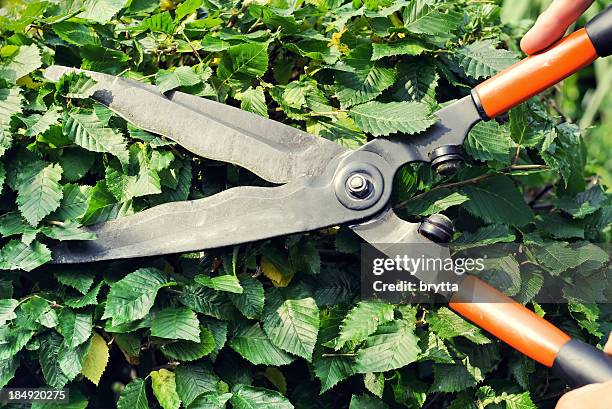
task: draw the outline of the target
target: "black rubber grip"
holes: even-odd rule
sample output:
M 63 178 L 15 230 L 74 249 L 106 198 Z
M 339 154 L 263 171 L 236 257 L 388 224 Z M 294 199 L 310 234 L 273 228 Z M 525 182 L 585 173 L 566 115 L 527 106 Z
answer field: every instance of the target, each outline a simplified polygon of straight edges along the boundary
M 612 380 L 612 356 L 606 354 L 602 351 L 593 346 L 577 340 L 572 339 L 563 346 L 559 351 L 552 367 L 556 374 L 566 381 L 567 384 L 575 388 L 595 383 L 603 383 Z
M 601 57 L 606 57 L 612 55 L 612 6 L 609 6 L 587 23 L 585 27 L 587 33 L 592 42 L 597 53 Z

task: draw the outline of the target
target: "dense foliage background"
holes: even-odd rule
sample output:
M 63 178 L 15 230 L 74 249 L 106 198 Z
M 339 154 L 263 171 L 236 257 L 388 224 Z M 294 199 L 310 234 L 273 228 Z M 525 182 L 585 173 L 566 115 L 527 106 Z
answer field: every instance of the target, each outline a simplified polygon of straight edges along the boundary
M 0 386 L 70 388 L 70 405 L 34 404 L 35 408 L 213 408 L 229 406 L 241 408 L 543 408 L 552 407 L 565 388 L 549 371 L 494 340 L 443 306 L 399 306 L 359 301 L 359 240 L 343 228 L 194 254 L 69 267 L 48 265 L 51 246 L 59 240 L 90 239 L 78 227 L 121 217 L 164 202 L 205 197 L 234 186 L 266 183 L 238 167 L 197 158 L 164 138 L 140 131 L 89 99 L 92 81 L 84 75 L 65 75 L 56 85 L 43 79 L 44 68 L 54 63 L 124 76 L 231 104 L 354 148 L 375 137 L 401 131 L 406 137 L 427 127 L 438 104 L 466 95 L 472 86 L 520 58 L 518 41 L 545 5 L 545 1 L 389 0 L 298 0 L 246 1 L 196 0 L 112 0 L 3 1 L 0 13 L 0 236 Z M 610 277 L 599 269 L 608 259 L 592 242 L 609 242 L 611 234 L 612 138 L 612 61 L 602 60 L 496 122 L 477 125 L 465 143 L 467 166 L 456 176 L 441 178 L 424 165 L 406 167 L 397 177 L 396 210 L 410 220 L 441 211 L 455 220 L 457 241 L 483 243 L 516 242 L 536 246 L 527 261 L 501 255 L 488 279 L 580 339 L 598 345 L 612 328 L 608 304 L 580 303 L 581 294 L 604 303 Z M 562 278 L 573 290 L 565 293 L 566 305 L 540 305 L 531 301 L 550 277 Z M 530 264 L 529 276 L 520 273 L 518 262 Z M 602 1 L 588 12 L 592 15 L 606 3 Z

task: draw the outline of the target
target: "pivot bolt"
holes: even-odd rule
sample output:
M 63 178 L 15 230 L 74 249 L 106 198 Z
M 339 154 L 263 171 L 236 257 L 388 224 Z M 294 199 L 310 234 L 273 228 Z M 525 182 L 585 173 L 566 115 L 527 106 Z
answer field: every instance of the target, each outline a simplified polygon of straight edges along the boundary
M 450 242 L 454 230 L 452 221 L 447 217 L 441 214 L 434 214 L 424 220 L 419 227 L 418 232 L 425 237 L 437 243 L 446 243 Z
M 433 150 L 430 154 L 431 165 L 433 169 L 441 175 L 445 176 L 449 176 L 461 169 L 463 163 L 463 159 L 460 146 L 456 145 L 444 145 Z
M 365 176 L 361 174 L 357 173 L 350 176 L 349 177 L 346 182 L 346 188 L 348 193 L 352 196 L 356 198 L 363 199 L 367 197 L 371 193 L 372 189 L 372 184 L 370 180 Z

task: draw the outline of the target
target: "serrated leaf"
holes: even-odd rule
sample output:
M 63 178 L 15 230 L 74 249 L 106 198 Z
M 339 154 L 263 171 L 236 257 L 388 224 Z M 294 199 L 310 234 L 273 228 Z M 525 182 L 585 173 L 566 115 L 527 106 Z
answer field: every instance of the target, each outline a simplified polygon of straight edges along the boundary
M 470 200 L 464 203 L 463 207 L 472 214 L 490 223 L 498 223 L 518 226 L 522 226 L 531 221 L 534 215 L 532 210 L 525 202 L 522 195 L 517 189 L 511 179 L 504 176 L 497 176 L 476 185 L 462 187 L 461 192 L 467 196 Z
M 146 392 L 146 384 L 142 379 L 136 378 L 126 385 L 125 389 L 123 390 L 117 403 L 118 409 L 149 409 L 149 407 Z
M 314 369 L 316 376 L 321 381 L 321 394 L 327 391 L 333 387 L 339 382 L 355 374 L 352 361 L 350 358 L 342 356 L 332 356 L 328 357 L 322 357 L 313 361 Z
M 104 125 L 94 113 L 83 110 L 74 110 L 68 112 L 64 121 L 63 132 L 67 136 L 78 145 L 87 150 L 95 152 L 106 152 L 115 156 L 123 163 L 128 163 L 129 159 L 129 154 L 126 148 L 126 143 L 122 135 L 114 130 Z
M 152 390 L 160 405 L 164 409 L 179 409 L 181 402 L 176 390 L 175 373 L 163 368 L 159 370 L 150 372 L 150 376 L 152 381 Z
M 199 342 L 200 338 L 199 322 L 195 313 L 191 310 L 187 308 L 167 308 L 158 312 L 153 319 L 151 323 L 151 335 L 157 337 L 173 339 L 177 339 Z
M 10 328 L 5 326 L 0 328 L 0 361 L 5 360 L 14 356 L 23 349 L 33 336 L 34 332 L 27 329 L 16 327 L 18 328 Z
M 15 53 L 14 53 L 8 58 L 0 62 L 0 78 L 2 78 L 9 82 L 15 82 L 24 76 L 41 67 L 42 63 L 40 53 L 38 48 L 35 44 L 19 46 Z
M 102 24 L 107 24 L 128 2 L 128 0 L 85 0 L 83 7 L 83 12 L 78 15 L 78 17 L 93 21 Z
M 352 395 L 349 407 L 349 409 L 387 409 L 388 405 L 381 400 L 375 397 L 371 396 L 367 394 L 361 395 Z
M 96 81 L 86 74 L 82 73 L 71 72 L 63 75 L 58 81 L 55 88 L 64 96 L 67 98 L 83 99 L 88 98 L 93 94 L 96 89 Z
M 313 298 L 289 299 L 284 299 L 279 290 L 271 289 L 266 294 L 266 300 L 263 317 L 263 328 L 274 345 L 286 351 L 304 358 L 310 362 L 317 337 L 319 326 L 319 310 Z
M 180 364 L 175 371 L 176 392 L 186 407 L 189 407 L 196 398 L 204 393 L 211 392 L 217 392 L 217 384 L 219 380 L 218 376 L 214 373 L 212 369 L 207 366 L 199 364 Z
M 252 112 L 267 118 L 269 117 L 268 113 L 268 109 L 266 103 L 265 95 L 263 87 L 259 86 L 255 88 L 251 87 L 240 93 L 236 94 L 235 98 L 241 101 L 240 108 L 246 111 Z
M 386 57 L 400 55 L 407 55 L 414 56 L 422 54 L 427 49 L 424 43 L 417 39 L 412 38 L 408 38 L 392 43 L 373 43 L 373 51 L 371 59 L 373 61 Z
M 89 339 L 92 333 L 93 324 L 92 323 L 92 317 L 90 313 L 76 312 L 66 308 L 63 309 L 58 318 L 59 324 L 57 328 L 59 333 L 63 336 L 66 347 L 71 348 L 75 348 Z
M 165 286 L 172 285 L 164 272 L 155 268 L 141 268 L 132 273 L 128 274 L 124 278 L 112 285 L 108 296 L 102 319 L 111 318 L 113 325 L 117 325 L 140 319 L 146 316 L 152 306 L 159 289 Z
M 347 108 L 351 106 L 369 101 L 375 98 L 388 88 L 395 82 L 397 74 L 394 69 L 388 68 L 378 62 L 371 62 L 371 51 L 366 47 L 360 47 L 352 51 L 345 63 L 348 68 L 344 66 L 340 66 L 341 70 L 337 70 L 334 75 L 337 88 L 336 96 L 340 102 L 341 108 Z
M 178 67 L 174 70 L 159 70 L 155 76 L 156 84 L 160 92 L 164 93 L 166 92 L 182 86 L 190 86 L 195 85 L 201 82 L 200 76 L 194 71 L 192 67 L 186 66 Z
M 340 334 L 336 341 L 335 349 L 339 351 L 348 341 L 358 343 L 364 340 L 370 335 L 375 332 L 379 325 L 387 322 L 393 320 L 393 306 L 384 302 L 374 301 L 361 301 L 351 310 L 343 320 L 340 329 Z
M 476 344 L 482 345 L 491 342 L 488 338 L 481 333 L 480 329 L 467 321 L 446 307 L 442 307 L 432 314 L 427 317 L 427 322 L 429 323 L 430 329 L 433 332 L 442 339 L 451 339 L 455 337 L 461 336 L 465 337 Z
M 513 53 L 509 51 L 496 48 L 496 41 L 492 40 L 480 40 L 462 47 L 455 51 L 455 55 L 459 64 L 465 71 L 466 75 L 476 79 L 489 77 L 517 62 L 517 59 Z
M 212 333 L 206 327 L 200 326 L 200 336 L 198 342 L 181 340 L 163 345 L 161 348 L 162 351 L 167 357 L 183 361 L 191 361 L 199 359 L 211 353 L 215 347 L 215 341 Z
M 23 100 L 19 88 L 0 88 L 0 156 L 3 156 L 6 151 L 12 145 L 12 136 L 10 130 L 10 126 L 11 118 L 16 114 L 22 112 L 22 104 Z
M 409 6 L 404 9 L 404 25 L 407 30 L 413 33 L 419 34 L 434 35 L 446 34 L 458 28 L 462 21 L 463 17 L 460 13 L 450 11 L 445 13 L 440 10 L 438 5 L 432 5 L 426 0 L 416 0 L 411 2 Z
M 217 75 L 221 81 L 227 81 L 245 76 L 247 77 L 257 77 L 261 76 L 267 71 L 268 63 L 267 43 L 248 43 L 233 46 L 226 50 L 220 64 L 217 69 Z
M 476 385 L 484 379 L 482 372 L 479 368 L 471 364 L 468 356 L 459 363 L 451 364 L 439 364 L 434 366 L 434 382 L 431 387 L 431 392 L 459 392 Z
M 432 106 L 437 104 L 435 99 L 439 76 L 434 67 L 426 63 L 418 61 L 413 62 L 402 61 L 396 65 L 399 73 L 397 82 L 393 89 L 393 97 L 398 100 L 409 101 L 425 102 Z
M 65 342 L 61 346 L 58 356 L 58 360 L 61 371 L 72 381 L 81 373 L 84 359 L 90 348 L 91 344 L 91 338 L 89 341 L 82 344 L 75 348 L 68 347 Z
M 105 282 L 101 281 L 83 296 L 78 296 L 66 295 L 64 298 L 64 304 L 72 308 L 83 308 L 90 305 L 97 305 L 98 302 L 97 299 L 101 287 Z
M 384 103 L 373 101 L 365 104 L 356 106 L 350 109 L 349 114 L 355 121 L 356 125 L 363 130 L 375 136 L 383 136 L 398 132 L 409 134 L 417 133 L 425 130 L 436 122 L 436 118 L 432 115 L 430 106 L 426 104 L 417 102 L 396 102 Z
M 68 184 L 63 186 L 63 193 L 59 208 L 53 213 L 53 217 L 63 220 L 71 219 L 75 220 L 81 218 L 85 213 L 87 211 L 92 191 L 92 186 L 81 186 L 74 184 Z
M 18 300 L 12 299 L 0 299 L 0 327 L 4 326 L 7 322 L 13 320 L 16 316 L 14 311 L 19 304 Z
M 109 358 L 109 348 L 104 339 L 96 331 L 93 334 L 90 348 L 83 362 L 83 367 L 81 372 L 84 376 L 97 386 L 99 383 L 103 373 L 105 371 Z
M 237 294 L 242 294 L 244 290 L 241 285 L 240 282 L 236 276 L 231 274 L 226 274 L 218 276 L 212 278 L 206 275 L 198 275 L 194 277 L 194 281 L 201 285 L 214 289 L 214 290 Z
M 60 367 L 59 354 L 61 348 L 62 340 L 60 336 L 52 332 L 47 335 L 41 345 L 39 352 L 39 360 L 42 371 L 47 384 L 48 385 L 53 388 L 60 389 L 64 387 L 69 381 L 68 377 L 63 372 Z
M 86 270 L 80 270 L 68 269 L 64 271 L 57 271 L 53 274 L 57 280 L 64 285 L 69 286 L 77 290 L 82 294 L 86 294 L 94 283 L 95 274 Z
M 467 196 L 460 193 L 451 191 L 450 189 L 443 188 L 441 189 L 436 189 L 414 198 L 406 202 L 405 210 L 411 214 L 420 215 L 429 215 L 443 212 L 445 210 L 451 207 L 459 205 L 469 200 Z
M 17 356 L 1 360 L 0 361 L 0 388 L 4 388 L 8 383 L 15 375 L 16 371 L 19 366 L 19 358 Z
M 505 126 L 500 125 L 495 121 L 483 121 L 475 125 L 469 133 L 464 147 L 469 155 L 478 160 L 483 161 L 493 160 L 503 164 L 510 164 L 511 158 L 510 150 L 511 146 L 510 134 Z
M 235 307 L 247 318 L 252 319 L 256 319 L 260 317 L 263 311 L 265 298 L 263 286 L 260 281 L 247 274 L 243 274 L 238 276 L 243 292 L 241 293 L 229 293 L 228 296 Z
M 393 321 L 380 327 L 376 333 L 367 338 L 365 346 L 358 350 L 355 360 L 357 366 L 356 370 L 358 373 L 379 372 L 387 371 L 400 368 L 416 360 L 420 350 L 418 346 L 418 339 L 414 333 L 414 327 L 402 321 Z
M 182 19 L 187 16 L 195 12 L 202 4 L 203 0 L 186 0 L 177 7 L 175 13 L 175 17 L 177 21 Z
M 24 169 L 20 176 L 17 188 L 18 194 L 16 202 L 20 211 L 23 216 L 32 226 L 36 227 L 41 220 L 59 207 L 63 194 L 62 188 L 59 182 L 62 174 L 62 168 L 57 164 L 47 164 L 44 162 L 35 162 Z
M 86 44 L 91 44 L 95 45 L 100 43 L 100 40 L 95 30 L 91 27 L 74 22 L 64 21 L 53 24 L 51 27 L 56 34 L 63 40 L 71 44 L 78 46 Z
M 232 390 L 233 396 L 229 399 L 235 409 L 293 409 L 294 407 L 284 396 L 277 392 L 263 388 L 252 387 L 238 384 Z
M 281 349 L 275 346 L 261 328 L 258 322 L 250 326 L 245 326 L 237 331 L 233 338 L 229 341 L 228 345 L 243 357 L 253 364 L 258 365 L 262 364 L 279 366 L 288 364 L 294 361 L 294 358 Z
M 52 125 L 56 124 L 61 115 L 60 114 L 57 107 L 53 106 L 41 116 L 39 116 L 37 120 L 27 128 L 24 135 L 31 137 L 41 134 L 47 131 Z
M 11 270 L 19 270 L 30 271 L 51 260 L 51 251 L 44 245 L 35 240 L 30 244 L 26 244 L 20 241 L 14 240 L 10 240 L 0 251 L 0 269 Z

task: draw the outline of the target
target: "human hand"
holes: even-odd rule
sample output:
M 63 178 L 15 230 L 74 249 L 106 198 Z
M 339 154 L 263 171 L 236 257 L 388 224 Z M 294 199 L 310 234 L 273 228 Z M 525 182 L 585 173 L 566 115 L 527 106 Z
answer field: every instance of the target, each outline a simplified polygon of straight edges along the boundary
M 575 22 L 580 16 L 593 2 L 593 0 L 554 0 L 548 9 L 539 16 L 535 24 L 523 38 L 520 45 L 522 50 L 529 55 L 539 52 L 551 45 L 561 38 L 571 24 Z
M 555 409 L 607 409 L 612 408 L 612 380 L 605 383 L 594 384 L 585 386 L 567 393 L 559 401 Z M 604 349 L 605 353 L 612 355 L 612 336 L 610 336 Z

